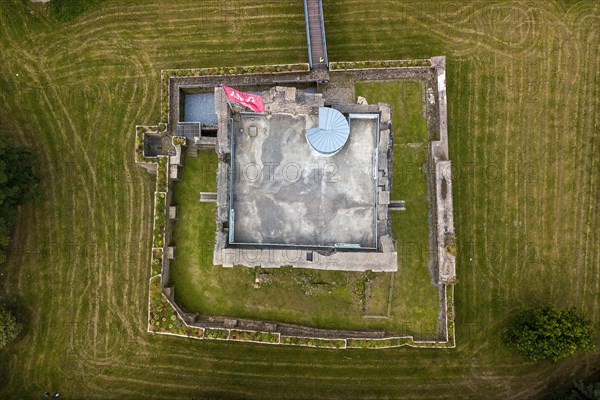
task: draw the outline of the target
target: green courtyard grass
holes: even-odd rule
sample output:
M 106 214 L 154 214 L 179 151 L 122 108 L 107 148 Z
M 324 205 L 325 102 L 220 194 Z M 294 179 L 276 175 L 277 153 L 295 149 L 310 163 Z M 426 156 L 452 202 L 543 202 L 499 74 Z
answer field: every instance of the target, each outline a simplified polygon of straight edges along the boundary
M 186 158 L 180 182 L 175 183 L 174 202 L 178 207 L 179 216 L 174 228 L 173 242 L 177 250 L 177 256 L 172 264 L 170 277 L 178 304 L 185 310 L 208 315 L 220 315 L 305 324 L 313 326 L 335 328 L 380 328 L 397 329 L 404 328 L 393 320 L 385 321 L 364 318 L 365 283 L 369 276 L 369 288 L 381 285 L 384 289 L 380 299 L 387 304 L 387 289 L 389 280 L 371 273 L 353 273 L 338 271 L 322 271 L 290 268 L 272 269 L 249 268 L 242 266 L 227 268 L 212 265 L 215 230 L 214 216 L 215 208 L 214 203 L 202 203 L 198 201 L 200 191 L 215 191 L 216 157 L 215 152 L 200 152 L 198 158 Z M 259 274 L 264 280 L 259 289 L 254 287 L 255 280 Z
M 357 96 L 364 96 L 369 103 L 385 102 L 392 107 L 393 150 L 392 171 L 392 191 L 390 196 L 391 200 L 406 200 L 406 211 L 397 211 L 389 213 L 392 219 L 392 235 L 396 242 L 396 249 L 398 253 L 398 272 L 392 274 L 393 287 L 390 318 L 402 321 L 411 330 L 434 337 L 437 330 L 437 322 L 440 309 L 439 292 L 429 271 L 429 208 L 426 171 L 429 138 L 424 112 L 424 84 L 419 81 L 397 81 L 393 82 L 356 82 L 355 87 Z
M 450 150 L 457 238 L 456 349 L 333 350 L 196 340 L 150 334 L 146 331 L 152 233 L 152 203 L 155 178 L 134 164 L 135 125 L 159 122 L 160 69 L 307 61 L 302 3 L 252 0 L 241 2 L 178 0 L 160 3 L 136 0 L 107 1 L 67 23 L 56 23 L 42 5 L 20 0 L 0 1 L 0 132 L 33 149 L 37 157 L 36 172 L 41 178 L 44 194 L 39 201 L 20 210 L 8 261 L 0 267 L 0 301 L 14 305 L 26 327 L 17 341 L 0 351 L 0 398 L 40 398 L 44 391 L 60 391 L 61 398 L 174 399 L 342 399 L 351 398 L 396 399 L 505 399 L 542 398 L 552 387 L 569 383 L 574 376 L 594 377 L 599 367 L 599 353 L 578 355 L 553 364 L 527 362 L 503 346 L 498 336 L 519 307 L 549 303 L 574 308 L 598 325 L 600 318 L 600 248 L 600 214 L 597 207 L 600 161 L 600 140 L 597 134 L 598 24 L 600 5 L 595 1 L 404 2 L 348 1 L 324 2 L 329 60 L 398 59 L 447 55 Z

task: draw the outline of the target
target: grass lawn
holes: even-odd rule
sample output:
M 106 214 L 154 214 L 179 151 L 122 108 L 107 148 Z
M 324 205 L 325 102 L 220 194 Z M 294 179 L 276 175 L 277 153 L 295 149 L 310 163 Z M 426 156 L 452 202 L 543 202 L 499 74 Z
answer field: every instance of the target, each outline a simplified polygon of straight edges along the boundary
M 8 261 L 0 267 L 0 300 L 14 307 L 26 326 L 18 341 L 0 351 L 0 398 L 39 398 L 44 391 L 60 391 L 62 398 L 175 399 L 264 398 L 313 399 L 381 398 L 516 399 L 542 397 L 550 388 L 570 382 L 574 376 L 598 376 L 600 353 L 572 357 L 554 364 L 526 362 L 500 344 L 499 334 L 518 307 L 549 303 L 575 308 L 600 326 L 600 215 L 597 198 L 600 182 L 600 138 L 598 134 L 599 2 L 591 0 L 573 1 L 426 2 L 324 1 L 329 60 L 394 59 L 447 55 L 448 63 L 449 132 L 457 238 L 456 349 L 330 350 L 192 340 L 146 333 L 154 177 L 135 165 L 133 156 L 135 125 L 158 123 L 161 69 L 306 61 L 307 53 L 302 2 L 260 1 L 175 0 L 171 1 L 108 0 L 65 23 L 54 22 L 43 5 L 20 0 L 0 1 L 0 132 L 33 149 L 45 193 L 38 202 L 21 208 Z
M 320 327 L 343 328 L 383 328 L 414 332 L 418 334 L 431 334 L 420 330 L 422 321 L 409 318 L 420 318 L 421 314 L 411 315 L 412 310 L 405 302 L 394 300 L 392 317 L 388 320 L 364 318 L 365 311 L 382 310 L 377 315 L 386 315 L 390 274 L 354 273 L 339 271 L 321 271 L 291 268 L 271 269 L 249 268 L 241 266 L 226 268 L 211 265 L 215 231 L 214 217 L 215 207 L 213 203 L 202 203 L 198 201 L 200 191 L 214 191 L 217 158 L 215 152 L 199 152 L 199 158 L 186 158 L 181 179 L 175 186 L 174 201 L 179 207 L 179 215 L 174 230 L 173 241 L 177 248 L 177 257 L 172 265 L 170 279 L 175 291 L 178 304 L 187 310 L 210 315 L 224 315 L 301 323 Z M 437 312 L 437 292 L 433 291 L 432 299 L 433 313 L 429 326 L 435 328 Z M 258 289 L 253 286 L 258 275 L 265 280 Z M 417 297 L 414 302 L 423 300 Z M 376 303 L 367 309 L 371 302 Z
M 385 102 L 391 105 L 394 140 L 391 200 L 406 200 L 406 211 L 391 212 L 393 238 L 397 241 L 398 261 L 398 272 L 391 274 L 394 281 L 390 317 L 399 321 L 411 331 L 415 331 L 432 336 L 436 334 L 439 309 L 439 292 L 437 287 L 433 285 L 429 269 L 429 216 L 427 196 L 427 181 L 425 173 L 427 160 L 427 147 L 429 142 L 423 104 L 424 86 L 421 81 L 397 81 L 393 82 L 357 82 L 355 88 L 357 96 L 364 96 L 369 103 Z

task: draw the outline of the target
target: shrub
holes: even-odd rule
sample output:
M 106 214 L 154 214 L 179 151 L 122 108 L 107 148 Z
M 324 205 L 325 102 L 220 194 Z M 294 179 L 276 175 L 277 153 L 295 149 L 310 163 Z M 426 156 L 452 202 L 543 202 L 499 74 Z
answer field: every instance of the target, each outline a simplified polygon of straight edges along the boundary
M 10 235 L 12 228 L 17 216 L 17 209 L 20 205 L 32 202 L 38 198 L 41 194 L 41 190 L 39 184 L 39 179 L 33 172 L 33 165 L 35 158 L 32 152 L 26 147 L 13 145 L 6 136 L 0 136 L 0 264 L 6 260 L 5 249 L 10 240 Z
M 216 339 L 227 339 L 229 335 L 227 330 L 222 329 L 210 328 L 206 328 L 204 334 L 205 338 Z
M 600 381 L 585 383 L 585 381 L 580 378 L 579 379 L 575 379 L 570 387 L 563 387 L 555 389 L 544 399 L 546 400 L 596 400 L 600 399 Z
M 280 343 L 284 344 L 299 345 L 322 348 L 343 348 L 346 344 L 345 340 L 341 339 L 325 339 L 304 337 L 288 336 L 281 336 L 281 340 Z
M 272 343 L 277 343 L 278 339 L 278 335 L 274 333 L 265 332 L 261 332 L 241 330 L 231 330 L 230 333 L 229 339 L 233 340 L 246 341 L 252 341 Z
M 275 334 L 276 333 L 260 332 L 259 335 L 258 340 L 260 341 L 272 343 L 277 343 L 279 339 L 279 335 Z
M 166 216 L 165 193 L 155 193 L 155 206 L 154 229 L 154 234 L 153 247 L 162 247 L 164 243 L 164 236 L 166 221 Z
M 55 20 L 63 22 L 70 21 L 94 6 L 104 1 L 102 0 L 54 0 L 49 3 L 49 7 L 51 14 Z
M 382 68 L 403 67 L 426 66 L 430 66 L 430 61 L 426 59 L 418 59 L 416 60 L 394 60 L 380 61 L 376 60 L 368 61 L 346 62 L 338 62 L 329 64 L 332 70 L 344 70 L 348 69 L 369 68 Z
M 444 237 L 444 246 L 447 253 L 451 255 L 456 256 L 456 247 L 455 238 L 454 234 L 450 233 L 446 233 Z
M 167 190 L 168 177 L 167 174 L 167 167 L 166 158 L 162 157 L 159 160 L 158 164 L 157 173 L 157 191 L 162 192 L 168 191 Z
M 152 276 L 160 274 L 162 271 L 163 249 L 162 251 L 162 247 L 161 249 L 154 249 L 153 252 L 152 257 L 151 268 Z
M 199 328 L 194 328 L 186 326 L 182 320 L 178 317 L 176 312 L 162 294 L 161 283 L 160 277 L 156 277 L 151 280 L 150 287 L 150 318 L 149 322 L 151 330 L 155 332 L 165 332 L 195 337 L 202 337 L 204 332 Z
M 503 335 L 504 342 L 515 349 L 527 359 L 532 361 L 545 360 L 557 361 L 579 351 L 594 352 L 592 322 L 578 315 L 574 309 L 560 311 L 553 307 L 545 306 L 543 307 L 524 310 L 514 317 L 510 324 L 510 328 Z
M 398 347 L 404 345 L 413 344 L 413 339 L 410 337 L 402 337 L 400 338 L 376 339 L 348 339 L 347 344 L 348 348 L 377 348 Z
M 186 138 L 182 137 L 174 136 L 172 139 L 173 146 L 174 145 L 178 145 L 182 146 L 186 144 Z
M 4 348 L 8 344 L 14 340 L 22 330 L 22 325 L 17 321 L 15 316 L 7 309 L 2 305 L 0 305 L 0 349 Z

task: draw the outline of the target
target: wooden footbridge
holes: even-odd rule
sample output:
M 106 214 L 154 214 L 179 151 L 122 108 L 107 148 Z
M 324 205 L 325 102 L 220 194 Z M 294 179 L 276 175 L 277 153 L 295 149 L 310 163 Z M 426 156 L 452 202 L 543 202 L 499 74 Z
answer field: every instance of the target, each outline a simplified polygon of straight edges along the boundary
M 309 56 L 309 62 L 311 69 L 326 69 L 328 65 L 327 51 L 323 15 L 322 0 L 304 0 L 305 17 L 307 40 Z

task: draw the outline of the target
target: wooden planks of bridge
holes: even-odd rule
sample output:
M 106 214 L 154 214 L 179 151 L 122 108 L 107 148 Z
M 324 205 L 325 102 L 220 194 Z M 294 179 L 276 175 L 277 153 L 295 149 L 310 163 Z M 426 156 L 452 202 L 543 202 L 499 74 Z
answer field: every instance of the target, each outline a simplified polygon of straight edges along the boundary
M 324 27 L 322 13 L 322 7 L 321 0 L 305 0 L 305 8 L 307 28 L 307 35 L 308 45 L 310 49 L 311 66 L 314 68 L 327 65 L 327 57 Z

